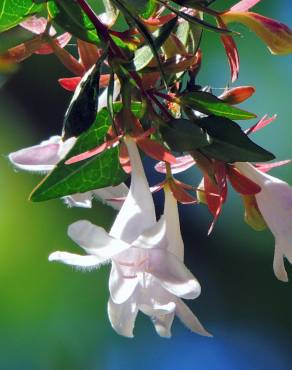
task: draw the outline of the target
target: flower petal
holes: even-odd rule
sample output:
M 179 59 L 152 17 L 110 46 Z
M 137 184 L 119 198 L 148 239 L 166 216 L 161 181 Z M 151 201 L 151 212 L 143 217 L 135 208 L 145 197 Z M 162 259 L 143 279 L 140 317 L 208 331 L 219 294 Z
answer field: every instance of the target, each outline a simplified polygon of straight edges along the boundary
M 129 190 L 127 186 L 123 183 L 122 184 L 115 186 L 108 187 L 101 189 L 94 190 L 93 193 L 95 197 L 109 205 L 115 209 L 120 210 L 123 203 L 121 202 L 110 201 L 110 199 L 117 198 L 123 198 L 127 196 Z
M 184 257 L 184 245 L 181 234 L 180 226 L 178 209 L 177 202 L 173 195 L 171 191 L 166 187 L 164 192 L 165 196 L 164 214 L 166 225 L 166 230 L 168 245 L 168 251 L 178 257 L 182 262 Z
M 100 260 L 94 256 L 90 255 L 84 255 L 86 256 L 65 252 L 63 252 L 57 251 L 49 255 L 49 262 L 54 261 L 61 262 L 65 264 L 69 265 L 83 269 L 87 269 L 96 268 L 100 266 Z
M 182 300 L 178 300 L 176 306 L 176 314 L 178 317 L 186 327 L 188 327 L 191 331 L 207 337 L 212 337 L 212 333 L 211 335 L 208 331 L 206 331 L 198 319 L 189 308 Z
M 162 216 L 159 221 L 152 228 L 148 229 L 142 234 L 132 243 L 132 247 L 141 248 L 166 248 L 167 246 L 166 227 L 166 223 L 164 217 Z
M 109 280 L 109 289 L 111 298 L 114 303 L 118 304 L 122 304 L 127 301 L 134 292 L 138 284 L 138 280 L 137 276 L 124 276 L 118 264 L 113 261 L 110 275 Z
M 283 253 L 277 244 L 275 246 L 274 258 L 273 263 L 273 267 L 275 275 L 277 278 L 279 280 L 283 282 L 288 282 L 288 276 L 285 267 L 284 261 L 284 257 Z
M 240 1 L 232 7 L 229 9 L 232 11 L 240 12 L 247 11 L 261 1 L 262 0 L 242 0 Z
M 158 335 L 164 338 L 170 338 L 171 336 L 171 328 L 174 318 L 174 311 L 173 313 L 162 315 L 152 316 L 151 318 L 156 331 Z
M 176 157 L 176 163 L 172 164 L 171 163 L 171 168 L 172 174 L 176 174 L 184 171 L 195 165 L 195 161 L 191 155 L 186 155 L 184 156 Z M 166 169 L 165 162 L 161 161 L 162 162 L 158 162 L 155 166 L 155 170 L 160 173 L 166 173 Z
M 29 171 L 41 172 L 45 171 L 46 172 L 52 170 L 57 163 L 60 159 L 59 154 L 60 146 L 62 142 L 60 136 L 53 136 L 48 140 L 44 141 L 37 145 L 22 149 L 15 152 L 9 154 L 9 159 L 12 164 L 17 168 Z
M 163 250 L 159 249 L 153 249 L 149 255 L 149 261 L 151 273 L 154 277 L 158 279 L 159 283 L 167 290 L 171 293 L 179 297 L 187 299 L 195 299 L 200 295 L 201 289 L 200 285 L 196 278 L 192 274 L 180 260 L 174 255 Z
M 69 206 L 67 207 L 72 207 L 91 208 L 92 206 L 92 197 L 93 195 L 91 191 L 83 193 L 77 193 L 70 196 L 67 196 L 63 197 L 64 202 Z
M 116 304 L 109 298 L 108 305 L 108 314 L 110 322 L 113 328 L 117 333 L 126 337 L 133 337 L 133 331 L 137 314 L 138 312 L 137 308 L 136 303 L 130 300 L 122 304 Z
M 131 246 L 130 245 L 120 240 L 118 240 L 110 236 L 104 229 L 89 222 L 90 221 L 82 220 L 74 223 L 70 225 L 68 229 L 68 233 L 69 237 L 82 247 L 88 254 L 94 255 L 99 258 L 100 262 L 106 261 L 107 260 L 127 249 Z
M 127 137 L 125 140 L 129 153 L 132 169 L 132 174 L 130 190 L 122 207 L 116 218 L 114 223 L 110 231 L 110 235 L 117 238 L 125 241 L 131 243 L 146 230 L 155 225 L 156 219 L 155 210 L 153 200 L 145 174 L 137 146 L 133 139 Z

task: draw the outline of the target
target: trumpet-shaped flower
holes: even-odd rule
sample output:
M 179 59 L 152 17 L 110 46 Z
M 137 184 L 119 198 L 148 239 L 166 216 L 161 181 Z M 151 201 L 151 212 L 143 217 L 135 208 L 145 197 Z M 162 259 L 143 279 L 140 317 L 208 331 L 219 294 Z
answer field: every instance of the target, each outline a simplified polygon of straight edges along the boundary
M 86 221 L 79 221 L 69 226 L 68 235 L 85 250 L 88 255 L 82 256 L 64 252 L 55 252 L 48 257 L 52 261 L 59 261 L 73 266 L 89 268 L 98 266 L 107 261 L 112 261 L 112 266 L 109 281 L 110 298 L 108 304 L 108 312 L 110 321 L 114 329 L 120 334 L 132 338 L 135 320 L 139 310 L 150 316 L 158 334 L 166 337 L 170 336 L 170 329 L 175 314 L 192 330 L 204 335 L 209 335 L 189 309 L 179 298 L 194 299 L 200 294 L 200 286 L 197 280 L 183 264 L 183 244 L 180 232 L 176 202 L 170 192 L 166 192 L 166 199 L 165 212 L 161 219 L 157 222 L 152 198 L 136 144 L 130 137 L 125 139 L 129 153 L 132 169 L 132 178 L 130 190 L 124 203 L 108 235 L 105 230 Z
M 286 257 L 291 264 L 292 262 L 292 230 L 291 226 L 292 212 L 292 187 L 285 182 L 275 177 L 269 175 L 258 170 L 252 165 L 248 163 L 236 163 L 236 167 L 247 177 L 256 183 L 261 187 L 261 191 L 255 195 L 256 201 L 259 209 L 266 223 L 272 232 L 275 238 L 275 249 L 273 266 L 276 277 L 282 281 L 287 282 L 288 278 L 284 263 L 284 257 Z
M 51 138 L 37 145 L 19 150 L 9 154 L 9 160 L 16 168 L 28 171 L 46 173 L 52 170 L 59 161 L 63 159 L 74 145 L 76 141 L 76 137 L 72 137 L 64 141 L 63 142 L 61 136 L 52 136 Z M 92 198 L 95 197 L 104 201 L 116 209 L 120 209 L 120 202 L 115 202 L 107 201 L 107 199 L 125 197 L 129 188 L 124 184 L 119 185 L 114 187 L 108 187 L 87 192 L 74 194 L 63 198 L 66 204 L 70 206 L 75 206 L 87 208 L 90 208 L 92 204 Z
M 278 21 L 247 10 L 251 8 L 260 1 L 252 1 L 246 0 L 240 2 L 234 6 L 228 11 L 220 15 L 220 16 L 224 23 L 238 22 L 243 24 L 252 30 L 267 46 L 273 55 L 274 54 L 279 55 L 292 53 L 292 30 L 284 24 Z

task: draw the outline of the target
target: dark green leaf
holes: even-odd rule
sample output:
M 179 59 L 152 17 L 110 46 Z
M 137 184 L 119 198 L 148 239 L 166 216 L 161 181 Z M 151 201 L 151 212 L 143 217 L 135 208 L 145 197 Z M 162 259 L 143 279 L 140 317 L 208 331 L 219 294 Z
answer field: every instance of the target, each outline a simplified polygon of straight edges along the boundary
M 157 0 L 157 2 L 163 5 L 168 9 L 179 16 L 180 17 L 186 20 L 191 23 L 199 24 L 200 25 L 204 28 L 215 32 L 222 33 L 231 33 L 231 31 L 214 26 L 197 17 L 189 15 L 189 14 L 183 12 L 172 6 L 164 0 Z
M 95 65 L 83 76 L 76 89 L 64 117 L 63 127 L 64 137 L 78 136 L 85 131 L 91 126 L 95 119 L 98 107 L 100 68 L 101 61 Z
M 79 6 L 75 1 L 69 0 L 60 0 L 56 1 L 49 1 L 47 5 L 49 14 L 52 19 L 61 27 L 75 36 L 85 41 L 97 44 L 101 43 L 96 31 L 95 27 L 88 17 Z
M 196 123 L 208 133 L 212 139 L 212 144 L 200 150 L 209 157 L 228 162 L 233 162 L 237 161 L 244 162 L 262 162 L 271 160 L 275 158 L 273 154 L 267 151 L 253 142 L 249 138 L 241 129 L 239 125 L 229 119 L 213 116 L 212 116 L 196 120 Z
M 95 123 L 85 132 L 78 138 L 76 143 L 64 160 L 60 162 L 56 168 L 46 177 L 34 191 L 31 196 L 31 201 L 42 201 L 57 198 L 76 193 L 82 193 L 91 190 L 119 184 L 125 180 L 126 176 L 119 163 L 118 156 L 118 148 L 116 147 L 105 151 L 99 155 L 71 165 L 66 165 L 65 161 L 74 156 L 83 152 L 94 148 L 102 143 L 110 125 L 110 118 L 107 110 L 104 108 L 97 115 Z
M 42 5 L 35 4 L 32 0 L 0 0 L 0 32 L 5 31 L 17 25 L 21 22 L 26 18 L 32 15 L 38 13 L 42 9 Z
M 64 165 L 69 158 L 94 148 L 103 143 L 106 134 L 111 124 L 111 118 L 106 108 L 103 108 L 97 115 L 94 124 L 85 132 L 79 136 L 74 146 L 68 154 L 57 166 L 38 186 L 33 192 L 31 196 L 31 200 L 37 202 L 61 197 L 72 194 L 85 192 L 90 190 L 117 185 L 124 181 L 127 176 L 121 168 L 119 163 L 118 154 L 118 147 L 107 150 L 99 155 L 71 165 Z M 133 113 L 139 118 L 141 117 L 143 106 L 138 102 L 134 102 L 131 107 Z M 114 103 L 113 107 L 115 112 L 121 111 L 122 103 Z
M 167 126 L 160 127 L 160 130 L 163 140 L 167 143 L 171 150 L 179 152 L 189 151 L 204 147 L 210 144 L 210 139 L 204 130 L 203 130 L 198 126 L 190 121 L 185 119 L 175 119 L 168 122 Z
M 256 116 L 255 114 L 245 111 L 241 109 L 228 104 L 219 99 L 211 93 L 200 91 L 195 92 L 190 92 L 180 97 L 181 104 L 187 106 L 192 109 L 199 111 L 206 114 L 212 114 L 224 117 L 235 120 L 243 120 L 255 118 Z

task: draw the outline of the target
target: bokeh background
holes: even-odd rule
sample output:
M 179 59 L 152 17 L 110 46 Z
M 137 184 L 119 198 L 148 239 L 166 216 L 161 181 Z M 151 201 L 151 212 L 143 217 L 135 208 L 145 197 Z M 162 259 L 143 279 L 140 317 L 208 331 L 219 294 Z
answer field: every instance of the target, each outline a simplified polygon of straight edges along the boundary
M 35 204 L 28 201 L 28 195 L 41 178 L 37 175 L 16 172 L 8 162 L 7 154 L 20 148 L 36 144 L 51 135 L 60 133 L 62 118 L 71 95 L 57 85 L 57 78 L 69 75 L 53 56 L 34 56 L 22 64 L 17 72 L 5 82 L 1 79 L 0 100 L 1 133 L 0 138 L 0 334 L 0 370 L 175 370 L 289 370 L 292 366 L 292 286 L 275 280 L 272 269 L 274 241 L 269 231 L 258 233 L 253 231 L 243 222 L 241 201 L 232 193 L 212 236 L 206 236 L 211 217 L 204 206 L 185 206 L 180 208 L 186 251 L 186 263 L 202 284 L 202 295 L 190 305 L 214 338 L 203 338 L 191 333 L 176 320 L 173 326 L 173 338 L 168 340 L 157 337 L 148 318 L 140 314 L 135 327 L 135 339 L 128 339 L 118 336 L 111 328 L 107 318 L 106 307 L 108 296 L 108 266 L 89 273 L 78 272 L 67 266 L 47 263 L 49 252 L 59 249 L 78 251 L 77 246 L 65 235 L 68 224 L 80 219 L 87 219 L 108 228 L 113 220 L 115 211 L 96 202 L 91 210 L 69 209 L 59 200 Z M 255 96 L 242 106 L 260 115 L 278 113 L 277 121 L 253 137 L 256 141 L 275 153 L 279 159 L 292 158 L 291 57 L 273 57 L 261 42 L 242 25 L 233 27 L 243 35 L 237 40 L 241 58 L 241 72 L 238 84 L 255 86 L 257 91 Z M 215 88 L 222 88 L 228 83 L 229 74 L 223 49 L 217 36 L 206 32 L 203 42 L 204 62 L 199 80 L 202 85 L 209 84 Z M 254 10 L 281 20 L 292 27 L 292 8 L 290 0 L 264 0 Z M 292 184 L 292 167 L 288 166 L 272 171 L 276 176 L 280 176 Z M 201 179 L 199 173 L 192 169 L 182 178 L 196 183 Z M 234 2 L 217 0 L 217 8 L 224 9 Z M 161 197 L 157 196 L 158 212 L 161 208 Z M 292 267 L 286 266 L 291 278 Z M 154 176 L 151 180 L 153 184 L 158 178 Z

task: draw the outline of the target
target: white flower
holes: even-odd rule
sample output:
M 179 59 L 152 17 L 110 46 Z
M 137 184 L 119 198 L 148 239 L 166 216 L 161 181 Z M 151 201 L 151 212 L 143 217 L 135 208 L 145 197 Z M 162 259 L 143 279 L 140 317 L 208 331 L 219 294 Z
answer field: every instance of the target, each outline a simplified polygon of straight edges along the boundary
M 76 137 L 72 137 L 64 141 L 63 142 L 61 136 L 52 136 L 51 138 L 37 145 L 23 149 L 9 154 L 9 160 L 16 168 L 32 172 L 38 172 L 47 173 L 52 170 L 58 162 L 64 158 L 74 145 L 76 141 Z M 95 197 L 116 209 L 120 209 L 121 205 L 120 202 L 111 201 L 107 201 L 107 199 L 118 198 L 122 198 L 127 195 L 128 189 L 125 184 L 121 184 L 113 187 L 108 187 L 87 192 L 74 194 L 63 198 L 66 204 L 70 206 L 74 206 L 88 208 L 92 207 L 92 198 Z
M 269 175 L 258 170 L 252 165 L 248 163 L 236 163 L 236 166 L 240 171 L 244 175 L 256 183 L 261 187 L 261 191 L 257 194 L 255 196 L 259 209 L 266 223 L 272 232 L 275 238 L 275 249 L 273 265 L 274 271 L 277 278 L 282 281 L 287 282 L 288 278 L 284 263 L 284 257 L 286 257 L 291 264 L 292 262 L 292 187 L 285 182 L 275 177 Z
M 200 295 L 200 286 L 197 280 L 183 264 L 183 244 L 180 232 L 177 205 L 170 191 L 166 191 L 166 199 L 165 212 L 159 222 L 156 221 L 154 204 L 144 172 L 137 147 L 133 140 L 126 139 L 132 167 L 132 179 L 129 193 L 108 235 L 105 230 L 86 221 L 80 221 L 69 226 L 68 235 L 87 252 L 87 257 L 64 252 L 55 252 L 48 257 L 52 261 L 58 261 L 71 265 L 88 268 L 97 267 L 108 260 L 112 260 L 112 267 L 109 281 L 110 297 L 108 304 L 108 313 L 113 328 L 121 335 L 132 337 L 136 317 L 139 310 L 150 316 L 159 335 L 166 337 L 170 336 L 170 329 L 175 314 L 192 330 L 203 335 L 209 335 L 187 306 L 179 298 L 194 299 Z

